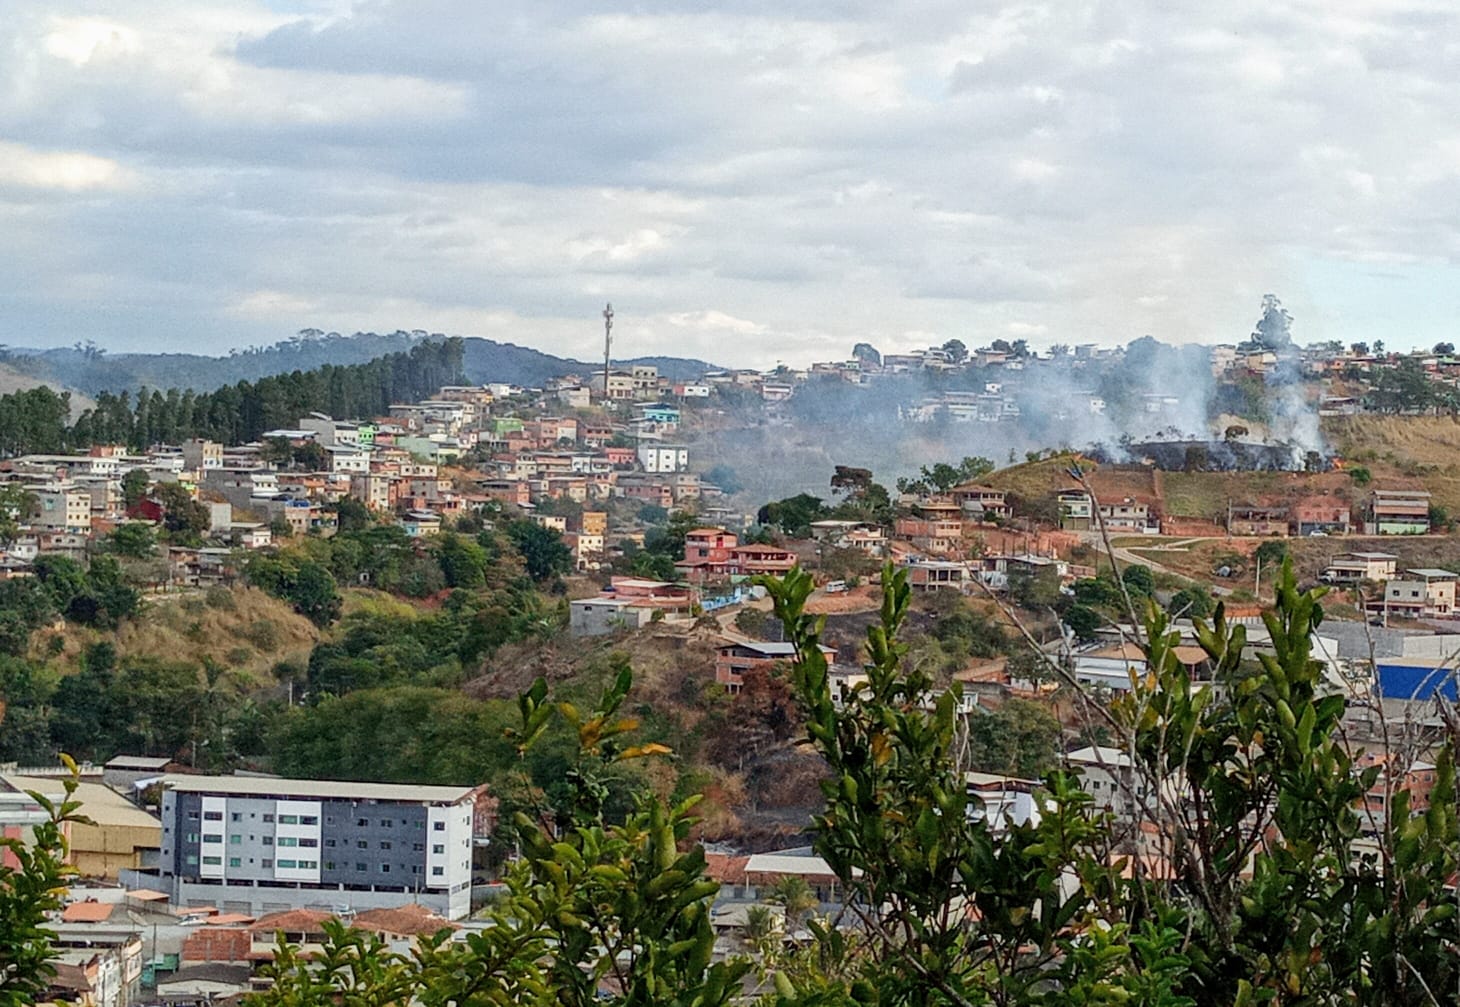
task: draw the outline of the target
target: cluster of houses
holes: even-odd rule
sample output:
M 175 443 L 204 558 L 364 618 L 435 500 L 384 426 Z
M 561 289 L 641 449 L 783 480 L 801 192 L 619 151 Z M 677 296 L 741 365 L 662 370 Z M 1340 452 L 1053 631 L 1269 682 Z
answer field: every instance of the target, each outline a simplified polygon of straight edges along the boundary
M 394 405 L 386 416 L 347 420 L 316 413 L 300 418 L 295 426 L 267 431 L 255 444 L 228 445 L 197 439 L 136 453 L 105 445 L 77 455 L 25 455 L 0 461 L 0 482 L 22 485 L 29 501 L 13 541 L 0 543 L 0 576 L 23 575 L 37 555 L 51 553 L 85 557 L 94 541 L 128 522 L 159 523 L 167 516 L 158 483 L 176 483 L 204 507 L 208 519 L 203 547 L 170 549 L 170 563 L 158 582 L 193 587 L 227 578 L 232 549 L 268 549 L 281 535 L 334 534 L 337 503 L 350 497 L 382 518 L 391 517 L 413 538 L 431 536 L 458 516 L 495 500 L 563 533 L 580 569 L 596 569 L 605 559 L 610 543 L 609 512 L 616 501 L 625 501 L 631 514 L 649 503 L 666 509 L 691 506 L 713 515 L 734 516 L 715 503 L 720 491 L 691 470 L 689 449 L 673 441 L 679 429 L 681 402 L 708 395 L 710 385 L 668 383 L 653 367 L 633 367 L 622 389 L 612 371 L 613 413 L 570 414 L 587 404 L 587 386 L 565 379 L 531 391 L 508 385 L 448 386 L 426 401 Z M 126 499 L 123 479 L 139 470 L 152 490 L 141 499 Z

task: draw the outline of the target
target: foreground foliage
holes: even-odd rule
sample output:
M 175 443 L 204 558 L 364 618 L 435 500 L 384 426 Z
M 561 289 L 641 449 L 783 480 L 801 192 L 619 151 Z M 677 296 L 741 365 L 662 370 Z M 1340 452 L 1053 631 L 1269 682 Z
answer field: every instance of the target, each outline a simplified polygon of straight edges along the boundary
M 1460 997 L 1455 887 L 1460 841 L 1450 744 L 1440 744 L 1427 806 L 1412 806 L 1402 775 L 1352 754 L 1343 736 L 1345 699 L 1328 689 L 1310 641 L 1323 620 L 1319 592 L 1300 592 L 1285 567 L 1266 624 L 1272 642 L 1255 669 L 1242 659 L 1247 629 L 1228 623 L 1221 607 L 1196 632 L 1216 671 L 1213 684 L 1196 689 L 1175 654 L 1180 639 L 1163 612 L 1149 605 L 1144 646 L 1147 668 L 1127 695 L 1096 712 L 1115 749 L 1122 819 L 1098 808 L 1073 775 L 1058 770 L 1045 777 L 1042 814 L 1024 823 L 997 820 L 969 796 L 963 777 L 970 747 L 956 686 L 942 693 L 906 656 L 898 636 L 911 596 L 903 573 L 884 572 L 882 617 L 868 632 L 866 684 L 836 703 L 819 641 L 823 621 L 804 612 L 812 581 L 800 570 L 766 584 L 797 653 L 791 683 L 808 740 L 826 759 L 825 809 L 814 821 L 814 846 L 838 878 L 846 909 L 827 919 L 805 887 L 786 883 L 767 894 L 810 939 L 788 944 L 775 938 L 766 912 L 750 913 L 742 947 L 757 951 L 757 961 L 716 960 L 708 910 L 717 890 L 692 835 L 694 799 L 673 802 L 642 792 L 627 809 L 613 799 L 625 763 L 671 754 L 661 745 L 632 743 L 636 721 L 622 715 L 632 676 L 622 668 L 594 708 L 549 703 L 541 680 L 521 700 L 507 741 L 523 760 L 554 731 L 575 741 L 551 809 L 540 792 L 512 815 L 512 835 L 521 853 L 487 927 L 458 942 L 441 935 L 403 956 L 367 936 L 336 927 L 322 957 L 310 961 L 283 947 L 257 1004 L 674 1004 L 710 1007 L 750 998 L 777 1005 L 1136 1005 L 1170 1007 L 1445 1004 Z

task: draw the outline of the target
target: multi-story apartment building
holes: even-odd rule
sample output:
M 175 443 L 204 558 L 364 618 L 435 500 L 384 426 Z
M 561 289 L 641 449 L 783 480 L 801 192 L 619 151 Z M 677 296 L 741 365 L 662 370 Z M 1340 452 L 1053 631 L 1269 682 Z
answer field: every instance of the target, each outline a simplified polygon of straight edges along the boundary
M 487 832 L 492 803 L 482 788 L 399 785 L 245 777 L 188 775 L 163 778 L 161 879 L 176 905 L 210 905 L 255 915 L 289 908 L 368 909 L 418 902 L 451 919 L 460 919 L 470 911 L 473 834 Z
M 77 485 L 68 483 L 43 487 L 35 492 L 36 513 L 31 525 L 37 529 L 51 531 L 89 532 L 91 527 L 91 493 Z

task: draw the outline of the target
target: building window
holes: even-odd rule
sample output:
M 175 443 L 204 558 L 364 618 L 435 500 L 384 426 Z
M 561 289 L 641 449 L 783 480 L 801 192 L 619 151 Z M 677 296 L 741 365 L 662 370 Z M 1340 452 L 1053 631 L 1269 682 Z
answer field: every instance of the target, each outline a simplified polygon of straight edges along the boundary
M 205 834 L 203 837 L 203 842 L 209 844 L 220 844 L 223 842 L 223 838 L 221 834 Z
M 432 867 L 431 872 L 433 876 L 439 877 L 444 875 L 444 868 L 440 866 Z
M 277 861 L 277 867 L 280 869 L 294 869 L 298 866 L 296 861 L 281 859 Z
M 355 870 L 358 872 L 365 872 L 368 868 L 365 863 L 357 862 L 355 865 Z
M 187 813 L 187 819 L 194 821 L 198 820 L 199 816 L 199 812 L 194 810 Z
M 318 825 L 318 816 L 300 816 L 300 824 L 308 826 L 313 826 Z
M 369 845 L 367 840 L 357 840 L 356 847 L 357 845 L 357 849 L 368 849 Z
M 368 827 L 370 823 L 368 819 L 364 818 L 358 818 L 356 823 L 357 827 Z
M 438 855 L 444 854 L 444 844 L 433 844 L 432 849 L 432 853 Z
M 294 837 L 281 836 L 277 838 L 277 845 L 281 847 L 297 847 L 299 844 L 299 840 Z
M 380 849 L 384 850 L 388 850 L 392 849 L 392 843 L 389 841 L 380 841 Z
M 413 852 L 423 852 L 424 847 L 422 843 L 413 843 L 412 846 Z
M 390 873 L 390 864 L 381 864 L 380 869 L 381 873 Z
M 301 860 L 299 863 L 299 868 L 302 869 L 313 870 L 318 868 L 318 862 L 311 860 Z
M 336 845 L 336 841 L 333 839 L 326 839 L 324 842 L 324 846 L 328 848 L 334 848 Z
M 274 815 L 271 813 L 265 813 L 262 820 L 267 823 L 271 823 L 274 822 Z
M 267 836 L 263 836 L 262 841 L 263 845 L 273 845 L 273 837 Z
M 198 862 L 198 859 L 196 855 L 190 855 L 192 854 L 186 856 L 185 861 L 188 865 L 196 866 Z
M 271 869 L 273 866 L 273 859 L 262 859 L 261 866 L 266 869 Z
M 389 828 L 393 827 L 393 819 L 382 819 L 380 822 L 380 826 L 384 828 Z
M 192 843 L 197 843 L 199 840 L 199 836 L 197 832 L 191 832 L 187 834 L 187 842 Z
M 437 821 L 433 823 L 433 831 L 445 831 L 445 821 Z
M 221 821 L 223 817 L 223 813 L 220 811 L 207 811 L 203 813 L 203 819 L 210 821 Z
M 313 848 L 318 847 L 319 841 L 313 838 L 302 838 L 298 840 L 301 847 L 308 847 Z
M 204 865 L 213 866 L 221 866 L 222 862 L 222 857 L 203 857 L 202 861 Z
M 228 861 L 228 867 L 241 867 L 241 858 L 237 857 L 230 857 Z
M 242 820 L 242 814 L 239 812 L 232 812 L 230 816 L 230 820 L 234 822 L 238 822 Z

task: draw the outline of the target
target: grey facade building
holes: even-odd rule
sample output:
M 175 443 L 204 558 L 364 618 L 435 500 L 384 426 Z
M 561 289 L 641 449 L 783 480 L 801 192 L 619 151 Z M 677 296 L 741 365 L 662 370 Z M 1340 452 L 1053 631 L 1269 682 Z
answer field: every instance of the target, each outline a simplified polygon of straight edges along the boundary
M 317 908 L 339 912 L 420 903 L 451 919 L 463 918 L 470 910 L 472 844 L 480 820 L 477 808 L 485 802 L 484 788 L 416 786 L 253 777 L 178 775 L 163 778 L 161 874 L 176 905 L 207 905 L 255 915 L 294 908 Z

